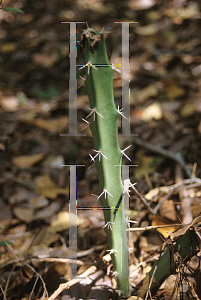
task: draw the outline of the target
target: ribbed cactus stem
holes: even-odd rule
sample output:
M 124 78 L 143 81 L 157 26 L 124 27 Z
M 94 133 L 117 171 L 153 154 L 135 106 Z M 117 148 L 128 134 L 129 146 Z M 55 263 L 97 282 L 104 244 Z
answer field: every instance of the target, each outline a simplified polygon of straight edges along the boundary
M 89 28 L 83 32 L 81 45 L 84 49 L 85 64 L 86 70 L 86 78 L 85 85 L 87 89 L 90 105 L 90 112 L 89 114 L 91 118 L 90 125 L 94 143 L 94 160 L 98 175 L 101 193 L 100 200 L 103 210 L 106 224 L 105 228 L 112 258 L 113 264 L 117 278 L 118 287 L 123 296 L 128 296 L 130 292 L 129 283 L 129 260 L 126 236 L 126 220 L 124 214 L 124 204 L 122 194 L 121 163 L 122 155 L 118 140 L 118 120 L 119 114 L 114 104 L 113 87 L 113 70 L 109 63 L 107 56 L 104 37 L 103 34 Z

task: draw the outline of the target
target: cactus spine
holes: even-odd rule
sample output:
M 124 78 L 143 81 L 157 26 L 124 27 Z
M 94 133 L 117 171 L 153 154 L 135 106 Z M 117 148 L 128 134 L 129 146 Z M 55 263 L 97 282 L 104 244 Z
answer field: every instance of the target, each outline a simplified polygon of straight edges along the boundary
M 128 250 L 126 238 L 126 220 L 124 214 L 124 206 L 122 194 L 121 165 L 122 154 L 118 141 L 118 113 L 114 103 L 113 90 L 113 70 L 109 63 L 107 56 L 105 42 L 103 34 L 89 28 L 83 32 L 81 44 L 84 49 L 84 54 L 87 71 L 85 85 L 87 89 L 90 105 L 91 114 L 90 128 L 92 133 L 96 154 L 93 158 L 95 162 L 95 166 L 97 170 L 101 192 L 100 197 L 100 201 L 104 212 L 105 224 L 105 229 L 111 253 L 113 264 L 117 278 L 118 287 L 123 296 L 128 296 L 130 292 L 129 283 L 129 267 Z

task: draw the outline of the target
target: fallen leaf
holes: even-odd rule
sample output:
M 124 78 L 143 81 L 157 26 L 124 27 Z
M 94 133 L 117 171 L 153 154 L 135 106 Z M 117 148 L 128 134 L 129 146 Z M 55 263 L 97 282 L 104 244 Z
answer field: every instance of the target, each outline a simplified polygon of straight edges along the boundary
M 160 119 L 164 116 L 163 115 L 160 103 L 156 102 L 153 103 L 144 109 L 143 113 L 142 114 L 142 120 L 146 122 L 150 122 L 153 119 L 159 120 Z
M 53 243 L 56 242 L 59 238 L 58 234 L 54 234 L 49 232 L 48 231 L 47 227 L 41 227 L 41 229 L 37 236 L 36 236 L 34 240 L 33 241 L 33 236 L 31 241 L 30 239 L 30 242 L 29 246 L 30 250 L 30 254 L 35 255 L 31 252 L 34 251 L 35 247 L 38 248 L 35 246 L 42 246 L 40 245 L 49 246 Z M 55 251 L 55 248 L 49 248 L 50 252 Z M 40 253 L 41 257 L 44 253 Z M 32 245 L 31 248 L 30 247 L 30 244 Z M 69 248 L 64 248 L 67 249 Z M 33 250 L 32 248 L 33 246 Z
M 11 97 L 5 97 L 0 100 L 1 107 L 6 111 L 12 111 L 10 112 L 18 110 L 20 102 L 18 98 L 14 96 L 9 96 Z
M 159 31 L 159 27 L 158 24 L 154 23 L 150 24 L 146 26 L 140 27 L 140 26 L 135 28 L 136 33 L 143 36 L 150 36 L 155 34 Z
M 50 164 L 51 168 L 56 168 L 60 169 L 64 168 L 61 166 L 65 164 L 65 160 L 63 156 L 61 155 L 59 156 L 58 156 L 53 159 L 52 160 Z
M 43 243 L 43 242 L 42 240 L 40 245 L 36 245 L 32 246 L 29 250 L 29 255 L 36 256 L 34 257 L 39 257 L 40 259 L 44 257 L 45 259 L 45 257 L 49 257 L 51 254 L 52 250 L 53 249 L 49 247 Z
M 60 210 L 61 205 L 60 201 L 55 201 L 53 202 L 49 205 L 42 209 L 36 212 L 35 213 L 32 219 L 33 220 L 47 219 L 53 216 L 54 214 Z
M 170 275 L 166 280 L 164 283 L 164 290 L 165 300 L 181 300 L 180 292 L 180 288 L 181 280 L 178 280 L 178 275 Z M 182 299 L 185 300 L 190 299 L 184 294 L 186 293 L 182 293 Z M 184 282 L 183 281 L 182 284 L 182 288 L 184 284 Z
M 159 195 L 160 190 L 157 186 L 156 188 L 150 190 L 145 196 L 146 199 L 152 201 L 153 201 L 153 199 Z
M 132 296 L 128 298 L 126 299 L 128 300 L 144 300 L 138 296 Z
M 41 128 L 51 132 L 55 133 L 59 131 L 60 133 L 63 129 L 67 128 L 68 122 L 68 118 L 66 117 L 59 117 L 61 118 L 53 119 L 46 119 L 48 120 L 42 119 L 37 119 L 32 122 L 32 123 Z
M 169 98 L 172 99 L 178 98 L 184 96 L 186 92 L 185 89 L 177 85 L 176 83 L 172 82 L 168 84 L 165 88 L 165 90 Z
M 170 235 L 172 235 L 172 232 L 176 230 L 177 228 L 178 230 L 178 226 L 172 226 L 170 226 L 176 224 L 175 223 L 175 221 L 173 221 L 161 216 L 155 215 L 156 216 L 152 216 L 152 226 L 167 225 L 171 225 L 169 226 L 171 227 L 157 228 L 156 229 L 157 231 L 163 235 L 163 237 L 167 238 Z
M 12 158 L 12 162 L 17 166 L 20 168 L 24 169 L 25 168 L 29 168 L 40 161 L 41 160 L 42 160 L 45 155 L 45 153 L 41 153 L 39 154 L 27 156 L 20 156 Z
M 143 89 L 140 90 L 136 92 L 131 93 L 131 104 L 142 103 L 146 101 L 148 99 L 152 97 L 156 97 L 157 96 L 159 92 L 160 84 L 152 84 L 150 85 L 149 85 Z
M 147 9 L 153 6 L 154 4 L 155 6 L 156 1 L 154 0 L 130 0 L 128 4 L 129 8 L 135 11 L 136 10 L 142 10 Z
M 15 52 L 18 46 L 18 45 L 17 43 L 9 42 L 7 43 L 1 44 L 0 48 L 0 52 L 3 53 L 8 54 L 6 53 L 11 53 Z
M 147 12 L 147 17 L 152 21 L 156 21 L 160 19 L 161 19 L 162 15 L 163 14 L 159 11 L 160 10 L 156 11 L 151 10 Z M 144 1 L 147 2 L 147 1 L 148 0 Z M 141 0 L 140 2 L 142 2 Z
M 27 200 L 29 197 L 29 191 L 25 189 L 20 187 L 16 187 L 14 190 L 13 194 L 9 197 L 9 204 L 12 205 L 18 204 L 24 201 L 28 201 Z
M 45 197 L 52 198 L 50 199 L 55 199 L 56 198 L 58 194 L 62 194 L 67 195 L 69 194 L 69 188 L 58 188 L 51 178 L 50 178 L 48 174 L 45 174 L 44 176 L 36 178 L 35 183 L 39 194 L 43 195 Z
M 48 54 L 36 53 L 32 55 L 32 58 L 35 63 L 41 65 L 46 68 L 50 68 L 51 67 L 58 61 L 58 57 L 57 53 Z
M 187 117 L 195 113 L 196 111 L 196 105 L 189 100 L 189 101 L 185 103 L 181 110 L 181 112 L 180 112 L 182 117 Z
M 175 232 L 169 232 L 169 236 L 170 235 L 173 237 L 178 237 L 185 234 L 190 227 L 194 227 L 193 226 L 201 223 L 201 216 L 199 216 L 195 218 L 192 223 L 188 224 L 189 225 L 185 225 L 180 229 L 179 229 Z
M 34 214 L 34 210 L 29 208 L 23 207 L 15 207 L 13 211 L 14 211 L 14 213 L 18 219 L 24 222 L 29 223 L 31 222 Z
M 41 196 L 36 197 L 32 197 L 29 199 L 29 203 L 36 209 L 37 208 L 41 208 L 47 206 L 49 203 L 49 201 L 44 197 L 40 195 Z
M 74 214 L 67 211 L 62 211 L 58 213 L 57 218 L 56 220 L 52 222 L 48 230 L 48 231 L 52 233 L 56 233 L 56 232 L 65 230 L 69 229 L 69 223 L 71 227 L 72 226 L 77 226 L 83 223 L 83 220 L 79 218 Z
M 166 218 L 170 220 L 175 222 L 177 221 L 177 217 L 175 209 L 175 206 L 173 201 L 169 199 L 166 199 L 162 204 L 159 209 L 160 214 L 161 216 Z M 163 197 L 160 197 L 158 200 L 159 204 L 163 199 Z

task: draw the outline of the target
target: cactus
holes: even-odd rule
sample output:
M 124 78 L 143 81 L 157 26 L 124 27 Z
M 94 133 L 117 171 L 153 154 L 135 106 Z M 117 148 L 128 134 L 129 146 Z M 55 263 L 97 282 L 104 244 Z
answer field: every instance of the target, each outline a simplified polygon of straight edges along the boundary
M 120 111 L 116 109 L 114 102 L 113 89 L 113 69 L 109 63 L 106 51 L 105 41 L 103 34 L 88 27 L 82 34 L 82 39 L 80 43 L 84 53 L 86 72 L 86 78 L 85 85 L 87 89 L 90 105 L 90 112 L 87 117 L 91 116 L 90 125 L 94 143 L 94 151 L 95 155 L 91 157 L 95 164 L 97 171 L 101 193 L 99 197 L 104 213 L 105 223 L 105 230 L 107 237 L 112 258 L 113 266 L 115 270 L 114 274 L 117 280 L 117 285 L 123 296 L 127 296 L 130 294 L 129 279 L 129 257 L 126 236 L 126 219 L 124 215 L 124 201 L 122 193 L 123 189 L 121 175 L 121 161 L 123 152 L 120 149 L 118 141 L 118 119 Z
M 118 275 L 117 280 L 118 288 L 121 292 L 122 296 L 129 296 L 130 292 L 129 281 L 129 259 L 126 235 L 126 229 L 127 225 L 124 213 L 124 201 L 123 188 L 121 176 L 121 165 L 122 155 L 126 156 L 124 152 L 127 148 L 123 150 L 120 149 L 118 141 L 118 120 L 119 114 L 123 116 L 120 110 L 115 108 L 113 93 L 113 69 L 109 63 L 107 56 L 104 38 L 103 34 L 91 28 L 88 28 L 83 32 L 80 44 L 84 52 L 85 64 L 82 68 L 87 68 L 85 85 L 87 89 L 90 105 L 90 112 L 87 117 L 91 116 L 90 127 L 93 138 L 95 155 L 91 157 L 97 170 L 101 192 L 99 198 L 103 209 L 105 221 L 105 230 L 107 237 L 112 258 L 113 266 L 115 270 L 114 275 Z M 168 247 L 159 261 L 155 263 L 152 269 L 147 275 L 139 292 L 138 295 L 144 299 L 148 290 L 154 295 L 162 283 L 170 274 L 174 273 L 174 258 L 170 258 L 170 251 Z M 187 231 L 184 235 L 180 237 L 176 243 L 176 250 L 180 253 L 182 260 L 188 260 L 199 251 L 199 243 L 198 238 L 194 232 Z M 183 250 L 179 251 L 180 247 Z

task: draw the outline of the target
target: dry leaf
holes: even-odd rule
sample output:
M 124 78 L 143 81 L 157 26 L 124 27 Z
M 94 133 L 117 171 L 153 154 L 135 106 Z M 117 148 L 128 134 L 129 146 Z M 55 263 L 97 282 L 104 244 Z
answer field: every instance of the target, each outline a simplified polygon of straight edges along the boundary
M 11 97 L 5 97 L 0 100 L 1 107 L 6 111 L 15 111 L 19 108 L 19 104 L 20 102 L 18 98 L 14 96 L 9 96 Z
M 0 48 L 0 52 L 2 53 L 6 53 L 4 54 L 15 52 L 18 46 L 18 45 L 17 43 L 9 42 L 11 43 L 7 43 L 1 44 Z
M 186 293 L 189 289 L 189 287 L 185 281 L 186 280 L 181 280 L 178 275 L 170 275 L 166 280 L 164 283 L 164 290 L 165 300 L 188 300 L 190 299 Z
M 55 201 L 53 202 L 49 205 L 43 209 L 40 210 L 36 212 L 35 213 L 32 219 L 34 220 L 47 219 L 51 217 L 57 212 L 59 211 L 61 206 L 59 201 Z
M 36 178 L 35 183 L 39 194 L 43 195 L 45 197 L 52 198 L 50 199 L 55 199 L 56 198 L 58 194 L 62 194 L 67 195 L 69 194 L 69 188 L 58 188 L 56 185 L 49 176 L 50 175 L 46 174 L 44 176 Z
M 160 83 L 158 84 L 153 84 L 149 85 L 143 89 L 140 90 L 136 92 L 131 94 L 131 104 L 142 103 L 144 102 L 151 97 L 156 97 L 158 95 L 159 91 Z
M 34 210 L 29 208 L 23 207 L 15 207 L 14 209 L 14 213 L 18 219 L 27 223 L 30 223 L 32 220 L 34 214 Z
M 45 120 L 46 119 L 37 119 L 32 122 L 32 123 L 41 128 L 51 132 L 60 132 L 64 129 L 67 128 L 68 122 L 68 118 L 66 117 L 59 117 L 61 118 L 53 119 L 54 120 L 49 119 Z
M 34 208 L 41 208 L 47 206 L 49 203 L 49 201 L 44 197 L 40 195 L 40 196 L 37 197 L 33 197 L 29 198 L 29 202 L 32 206 L 33 205 Z
M 169 232 L 169 236 L 170 235 L 173 237 L 178 237 L 185 234 L 187 230 L 191 227 L 193 227 L 193 226 L 201 223 L 201 216 L 199 216 L 195 218 L 192 223 L 188 224 L 189 225 L 184 225 L 183 228 L 179 229 L 175 232 L 173 233 Z
M 77 226 L 83 223 L 83 221 L 74 214 L 67 211 L 62 211 L 58 213 L 57 218 L 56 220 L 52 222 L 48 230 L 49 232 L 56 233 L 56 232 L 65 230 L 69 229 L 69 223 L 71 227 L 72 226 Z
M 165 88 L 165 90 L 167 94 L 170 99 L 173 99 L 181 97 L 186 93 L 185 89 L 179 86 L 174 82 L 172 82 L 168 84 Z
M 185 103 L 181 110 L 181 112 L 180 112 L 182 117 L 187 117 L 195 113 L 196 111 L 196 105 L 189 100 L 189 101 Z
M 142 120 L 146 122 L 150 122 L 153 119 L 159 120 L 160 119 L 164 116 L 163 115 L 160 103 L 156 102 L 154 102 L 154 103 L 145 108 L 142 114 Z
M 32 246 L 29 250 L 29 255 L 36 256 L 34 257 L 39 257 L 40 259 L 48 257 L 51 255 L 52 249 L 53 248 L 49 247 L 43 243 L 43 240 L 42 243 L 40 245 L 36 245 Z
M 23 188 L 18 187 L 17 186 L 14 190 L 13 194 L 9 197 L 9 204 L 13 205 L 17 203 L 18 204 L 22 202 L 27 200 L 29 197 L 29 193 L 31 193 L 27 190 Z
M 41 160 L 42 160 L 45 155 L 45 153 L 41 153 L 39 154 L 27 156 L 20 156 L 12 158 L 12 162 L 17 166 L 20 168 L 24 169 L 25 168 L 29 168 L 40 161 Z
M 140 27 L 136 27 L 135 30 L 137 34 L 144 36 L 150 36 L 156 34 L 159 30 L 159 26 L 155 23 L 151 23 L 153 24 L 150 24 L 146 26 Z
M 191 210 L 193 217 L 197 217 L 201 212 L 201 206 L 200 202 L 196 201 L 193 201 L 191 205 Z
M 172 221 L 176 222 L 177 220 L 177 216 L 176 214 L 174 202 L 170 199 L 166 199 L 162 204 L 159 209 L 159 210 L 161 216 L 166 218 Z M 159 197 L 158 200 L 159 203 L 163 200 L 164 194 L 163 197 Z
M 60 156 L 54 157 L 50 163 L 51 168 L 52 168 L 62 169 L 63 167 L 61 166 L 65 164 L 65 160 L 63 156 L 61 154 Z
M 168 219 L 164 217 L 156 215 L 157 216 L 152 216 L 152 226 L 166 225 L 170 225 L 170 226 L 170 227 L 159 228 L 155 229 L 164 236 L 162 237 L 166 237 L 165 238 L 169 236 L 170 235 L 172 235 L 172 232 L 176 230 L 177 228 L 178 230 L 178 225 L 177 227 L 171 226 L 175 224 L 175 222 Z
M 46 68 L 50 68 L 51 67 L 58 61 L 58 57 L 57 53 L 48 54 L 36 53 L 32 55 L 32 58 L 35 63 L 41 65 Z
M 30 241 L 29 246 L 30 250 L 30 254 L 35 255 L 31 252 L 35 249 L 34 247 L 32 251 L 32 247 L 38 246 L 43 245 L 49 246 L 53 243 L 57 241 L 59 238 L 60 237 L 56 234 L 55 234 L 48 232 L 47 227 L 42 227 L 40 231 L 37 235 L 33 241 L 33 236 L 31 241 L 30 239 Z M 54 248 L 50 248 L 51 252 L 54 251 L 55 251 L 56 247 Z M 30 243 L 32 246 L 30 249 Z M 42 256 L 42 252 L 40 255 Z M 67 249 L 69 248 L 64 248 Z M 53 256 L 55 255 L 54 253 Z
M 143 299 L 137 296 L 132 296 L 127 299 L 128 300 L 143 300 Z
M 135 11 L 136 10 L 142 10 L 147 9 L 153 6 L 154 4 L 155 6 L 156 1 L 154 0 L 130 0 L 128 4 L 129 8 Z

